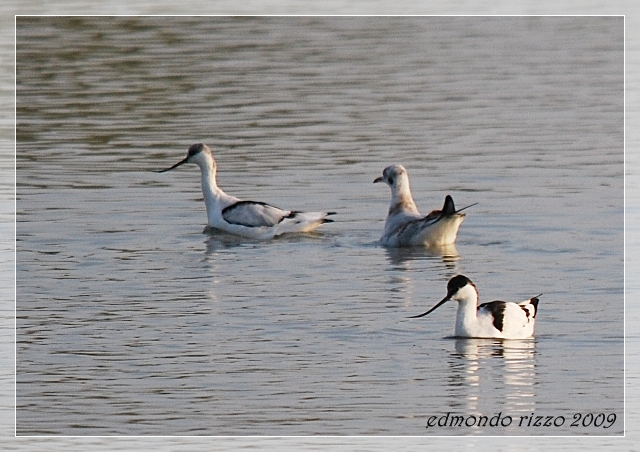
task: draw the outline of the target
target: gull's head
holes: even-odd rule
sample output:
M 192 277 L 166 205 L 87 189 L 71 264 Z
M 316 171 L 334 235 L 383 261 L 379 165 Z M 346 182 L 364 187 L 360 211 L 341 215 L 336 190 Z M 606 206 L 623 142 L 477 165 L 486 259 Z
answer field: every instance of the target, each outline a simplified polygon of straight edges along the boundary
M 395 164 L 389 166 L 383 170 L 382 176 L 377 178 L 372 182 L 376 183 L 383 182 L 390 186 L 392 190 L 400 189 L 404 187 L 408 187 L 408 174 L 406 170 L 402 165 Z
M 478 294 L 476 286 L 466 277 L 462 275 L 457 275 L 450 279 L 447 285 L 447 295 L 441 301 L 428 311 L 422 314 L 409 317 L 414 318 L 422 317 L 432 312 L 445 303 L 450 300 L 454 300 L 460 302 L 477 302 Z
M 207 168 L 212 170 L 216 170 L 216 164 L 211 149 L 203 143 L 192 144 L 188 150 L 187 157 L 182 160 L 171 167 L 157 172 L 161 173 L 172 170 L 186 163 L 195 163 L 203 170 Z

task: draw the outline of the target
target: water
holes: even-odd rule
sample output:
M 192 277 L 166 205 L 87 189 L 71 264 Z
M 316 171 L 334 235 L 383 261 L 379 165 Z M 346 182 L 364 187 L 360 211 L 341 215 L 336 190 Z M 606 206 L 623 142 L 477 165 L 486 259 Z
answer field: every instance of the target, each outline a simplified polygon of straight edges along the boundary
M 623 34 L 621 18 L 20 18 L 17 29 L 17 434 L 32 435 L 621 435 L 623 428 Z M 200 140 L 212 146 L 219 166 L 219 185 L 230 194 L 300 210 L 337 210 L 336 222 L 322 226 L 317 233 L 258 242 L 203 232 L 206 220 L 197 167 L 189 165 L 167 174 L 152 174 L 184 158 L 188 146 Z M 443 254 L 422 249 L 388 250 L 378 245 L 390 196 L 388 188 L 371 182 L 390 163 L 401 163 L 409 170 L 415 201 L 423 212 L 440 207 L 448 192 L 459 207 L 476 202 L 462 225 L 456 247 Z M 483 302 L 498 298 L 520 300 L 543 292 L 534 341 L 452 340 L 455 311 L 453 302 L 424 319 L 406 319 L 436 304 L 445 294 L 447 281 L 455 273 L 464 273 L 478 285 Z M 512 417 L 510 426 L 427 427 L 431 418 L 447 415 Z M 565 419 L 559 427 L 524 427 L 531 414 Z

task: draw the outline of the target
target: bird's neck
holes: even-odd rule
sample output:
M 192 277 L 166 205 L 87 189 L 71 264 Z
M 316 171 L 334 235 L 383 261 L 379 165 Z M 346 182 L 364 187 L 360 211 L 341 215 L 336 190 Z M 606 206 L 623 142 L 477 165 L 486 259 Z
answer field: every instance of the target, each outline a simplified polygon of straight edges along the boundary
M 413 200 L 409 187 L 403 185 L 398 187 L 392 194 L 392 197 L 388 214 L 391 215 L 402 212 L 414 213 L 417 214 L 418 210 Z
M 201 167 L 201 181 L 203 196 L 204 198 L 208 216 L 213 205 L 217 203 L 220 198 L 224 195 L 223 191 L 217 186 L 216 177 L 216 171 L 214 167 Z
M 477 299 L 468 300 L 460 301 L 458 307 L 456 319 L 456 336 L 468 336 L 473 330 L 478 321 L 477 312 Z

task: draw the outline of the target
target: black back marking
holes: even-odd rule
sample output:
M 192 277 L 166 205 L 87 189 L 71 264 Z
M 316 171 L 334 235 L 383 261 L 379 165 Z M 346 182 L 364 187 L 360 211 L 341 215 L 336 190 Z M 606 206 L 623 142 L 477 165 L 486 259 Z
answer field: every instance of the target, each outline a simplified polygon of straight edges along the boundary
M 533 305 L 534 308 L 532 317 L 535 319 L 536 317 L 538 307 L 539 299 L 536 297 L 531 298 L 531 299 L 529 304 Z M 529 316 L 529 311 L 525 310 L 528 318 Z M 522 306 L 524 310 L 524 308 L 526 307 Z
M 282 217 L 282 219 L 278 222 L 282 222 L 285 218 L 295 218 L 298 213 L 301 213 L 298 211 L 292 211 L 287 215 Z
M 493 317 L 493 324 L 496 329 L 501 332 L 503 331 L 504 323 L 504 315 L 506 307 L 506 302 L 502 301 L 491 301 L 493 302 L 484 303 L 480 305 L 478 309 L 483 309 L 491 313 Z
M 273 206 L 264 202 L 253 201 L 247 200 L 242 200 L 228 206 L 224 208 L 221 213 L 224 218 L 226 213 L 226 217 L 225 220 L 230 224 L 237 224 L 242 226 L 251 227 L 272 226 L 273 224 L 263 219 L 255 224 L 250 224 L 240 221 L 232 221 L 229 219 L 229 215 L 232 215 L 233 210 L 248 205 L 258 205 L 278 209 Z M 292 217 L 296 214 L 293 212 L 287 217 Z M 278 220 L 278 224 L 281 221 L 286 217 L 283 217 Z
M 236 208 L 240 207 L 241 206 L 250 204 L 253 205 L 255 204 L 264 206 L 268 206 L 273 207 L 268 204 L 264 202 L 252 201 L 242 200 L 228 206 L 223 209 L 222 212 L 223 215 L 231 211 Z

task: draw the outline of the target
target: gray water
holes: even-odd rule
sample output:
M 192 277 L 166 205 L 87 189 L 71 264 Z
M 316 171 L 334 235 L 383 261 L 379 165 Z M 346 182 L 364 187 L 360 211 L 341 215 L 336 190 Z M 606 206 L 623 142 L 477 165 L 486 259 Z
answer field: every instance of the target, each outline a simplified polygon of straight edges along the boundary
M 618 435 L 623 433 L 623 31 L 621 18 L 142 18 L 19 18 L 17 26 L 17 434 L 24 435 Z M 189 144 L 206 141 L 217 155 L 219 185 L 230 194 L 298 210 L 336 210 L 335 222 L 312 233 L 259 242 L 204 231 L 206 220 L 197 167 L 188 165 L 165 175 L 152 173 L 184 158 Z M 453 250 L 386 249 L 378 245 L 390 196 L 388 188 L 371 183 L 392 162 L 408 168 L 416 202 L 423 213 L 440 206 L 449 193 L 460 207 L 472 203 Z M 535 339 L 525 341 L 453 340 L 455 305 L 450 303 L 424 319 L 406 319 L 431 307 L 445 295 L 447 279 L 460 272 L 479 286 L 481 300 L 520 300 L 542 293 Z M 510 426 L 428 427 L 430 420 L 449 414 L 471 418 L 511 417 Z M 565 420 L 561 426 L 526 426 L 531 415 Z

